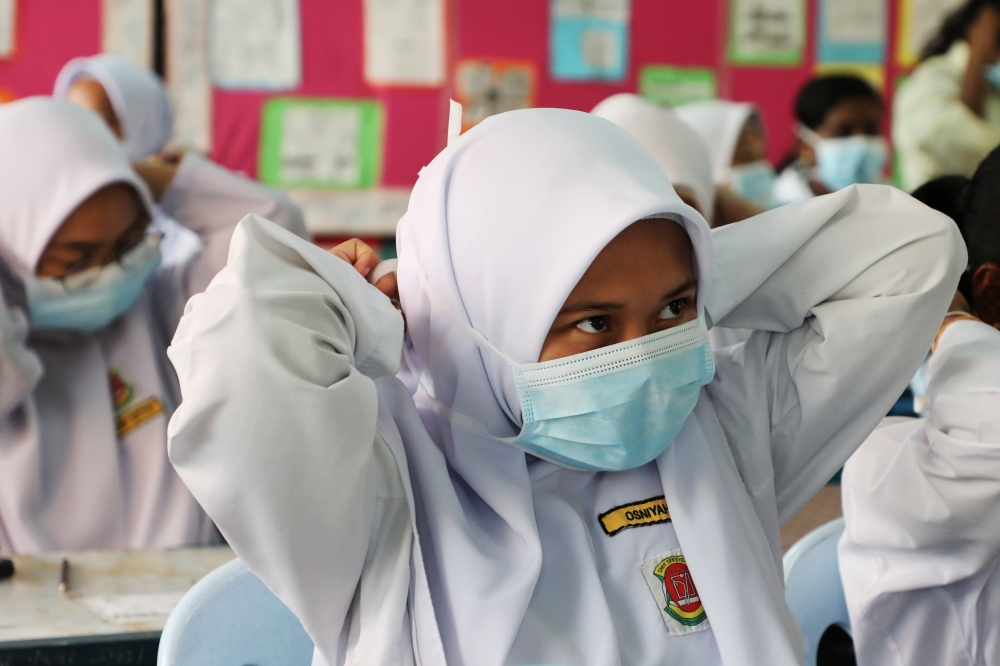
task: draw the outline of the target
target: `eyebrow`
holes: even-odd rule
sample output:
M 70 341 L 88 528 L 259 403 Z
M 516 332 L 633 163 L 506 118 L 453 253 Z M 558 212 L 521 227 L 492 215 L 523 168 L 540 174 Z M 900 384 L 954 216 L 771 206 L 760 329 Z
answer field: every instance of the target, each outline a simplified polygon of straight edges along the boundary
M 557 315 L 560 316 L 585 312 L 617 310 L 624 308 L 624 304 L 613 302 L 582 301 L 563 308 Z M 668 301 L 691 289 L 696 288 L 698 284 L 697 279 L 691 279 L 684 282 L 675 289 L 662 297 L 661 301 Z

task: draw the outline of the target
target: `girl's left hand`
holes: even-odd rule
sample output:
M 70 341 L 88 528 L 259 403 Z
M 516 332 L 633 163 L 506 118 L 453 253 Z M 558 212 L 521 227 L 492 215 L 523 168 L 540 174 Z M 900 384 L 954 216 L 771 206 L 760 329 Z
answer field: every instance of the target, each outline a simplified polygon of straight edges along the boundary
M 372 270 L 379 264 L 380 260 L 375 250 L 359 239 L 353 238 L 331 249 L 330 253 L 340 258 L 353 266 L 361 275 L 367 279 Z M 391 272 L 381 276 L 374 286 L 398 305 L 399 298 L 397 281 L 395 272 Z

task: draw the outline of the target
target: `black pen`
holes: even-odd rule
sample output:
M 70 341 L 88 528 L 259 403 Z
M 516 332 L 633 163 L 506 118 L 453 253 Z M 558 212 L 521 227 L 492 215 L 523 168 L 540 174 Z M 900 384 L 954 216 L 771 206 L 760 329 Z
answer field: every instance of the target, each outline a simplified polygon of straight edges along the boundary
M 60 594 L 63 595 L 67 594 L 69 590 L 69 577 L 70 567 L 68 559 L 64 558 L 61 563 L 59 590 Z

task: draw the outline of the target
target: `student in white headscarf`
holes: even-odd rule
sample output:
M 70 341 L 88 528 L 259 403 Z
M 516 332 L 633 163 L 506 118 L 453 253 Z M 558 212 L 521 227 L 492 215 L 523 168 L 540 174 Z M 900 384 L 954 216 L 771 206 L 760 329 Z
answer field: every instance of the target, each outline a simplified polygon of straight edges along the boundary
M 845 527 L 838 554 L 858 663 L 864 666 L 990 665 L 1000 663 L 1000 330 L 1000 150 L 996 148 L 983 162 L 965 189 L 953 188 L 957 202 L 942 207 L 951 208 L 968 246 L 969 262 L 949 314 L 945 318 L 928 364 L 930 411 L 928 418 L 887 418 L 846 464 L 842 481 Z
M 137 171 L 145 177 L 156 173 L 161 160 L 146 161 L 162 152 L 173 134 L 173 112 L 166 88 L 160 78 L 154 73 L 118 56 L 104 54 L 91 57 L 74 58 L 64 66 L 56 80 L 53 95 L 93 111 L 100 116 L 119 139 Z M 153 227 L 165 236 L 160 247 L 164 266 L 186 263 L 201 247 L 198 235 L 192 232 L 187 221 L 173 219 L 161 206 L 153 206 Z M 298 210 L 280 192 L 257 186 L 258 195 L 277 201 L 290 217 L 287 222 L 298 235 L 306 236 L 305 225 Z M 207 162 L 204 157 L 186 153 L 181 159 Z M 221 174 L 222 168 L 212 164 L 213 170 Z M 232 178 L 221 178 L 220 183 L 232 182 Z M 214 179 L 209 179 L 204 186 L 209 188 Z M 246 211 L 240 211 L 235 223 Z M 227 192 L 221 191 L 220 196 L 225 198 Z
M 224 262 L 232 231 L 240 216 L 250 210 L 287 224 L 291 217 L 253 185 L 193 156 L 158 174 L 164 209 L 189 223 L 202 242 L 202 251 L 184 264 L 160 268 L 156 234 L 147 233 L 151 203 L 150 189 L 132 168 L 112 135 L 94 114 L 58 99 L 31 98 L 0 106 L 0 263 L 8 265 L 0 312 L 0 553 L 21 553 L 60 549 L 175 547 L 216 541 L 212 525 L 171 467 L 166 456 L 166 422 L 181 398 L 165 351 L 188 296 L 204 288 Z
M 676 188 L 681 199 L 701 212 L 712 227 L 717 227 L 745 219 L 764 211 L 761 207 L 735 194 L 727 188 L 716 188 L 713 178 L 713 166 L 708 147 L 698 134 L 671 109 L 656 105 L 638 95 L 622 93 L 606 98 L 592 110 L 593 114 L 611 121 L 625 129 L 651 153 Z
M 399 311 L 361 276 L 371 274 L 374 255 L 355 242 L 337 250 L 351 265 L 251 215 L 234 234 L 229 263 L 207 291 L 191 301 L 170 350 L 185 397 L 170 423 L 170 459 L 240 556 L 300 618 L 319 650 L 313 663 L 463 665 L 801 664 L 800 632 L 784 601 L 779 526 L 827 481 L 893 403 L 931 343 L 966 258 L 950 221 L 890 187 L 858 187 L 710 232 L 702 216 L 678 198 L 657 162 L 623 129 L 592 115 L 558 109 L 532 109 L 495 115 L 460 137 L 424 168 L 397 231 Z M 706 347 L 707 321 L 758 329 L 746 344 L 714 356 Z M 420 383 L 413 396 L 396 376 L 402 350 Z
M 707 145 L 712 159 L 713 175 L 716 185 L 730 188 L 739 195 L 764 209 L 770 208 L 775 171 L 767 159 L 766 135 L 757 109 L 751 104 L 720 100 L 706 100 L 683 105 L 676 108 L 677 115 L 694 129 Z

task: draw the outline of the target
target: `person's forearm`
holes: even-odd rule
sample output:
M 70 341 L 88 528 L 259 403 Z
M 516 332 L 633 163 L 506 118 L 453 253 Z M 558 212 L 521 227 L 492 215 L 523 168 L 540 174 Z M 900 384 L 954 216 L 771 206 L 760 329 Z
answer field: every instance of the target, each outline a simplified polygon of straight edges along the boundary
M 962 83 L 961 100 L 974 114 L 981 118 L 985 118 L 985 102 L 988 83 L 983 75 L 984 69 L 987 65 L 979 54 L 972 53 Z

